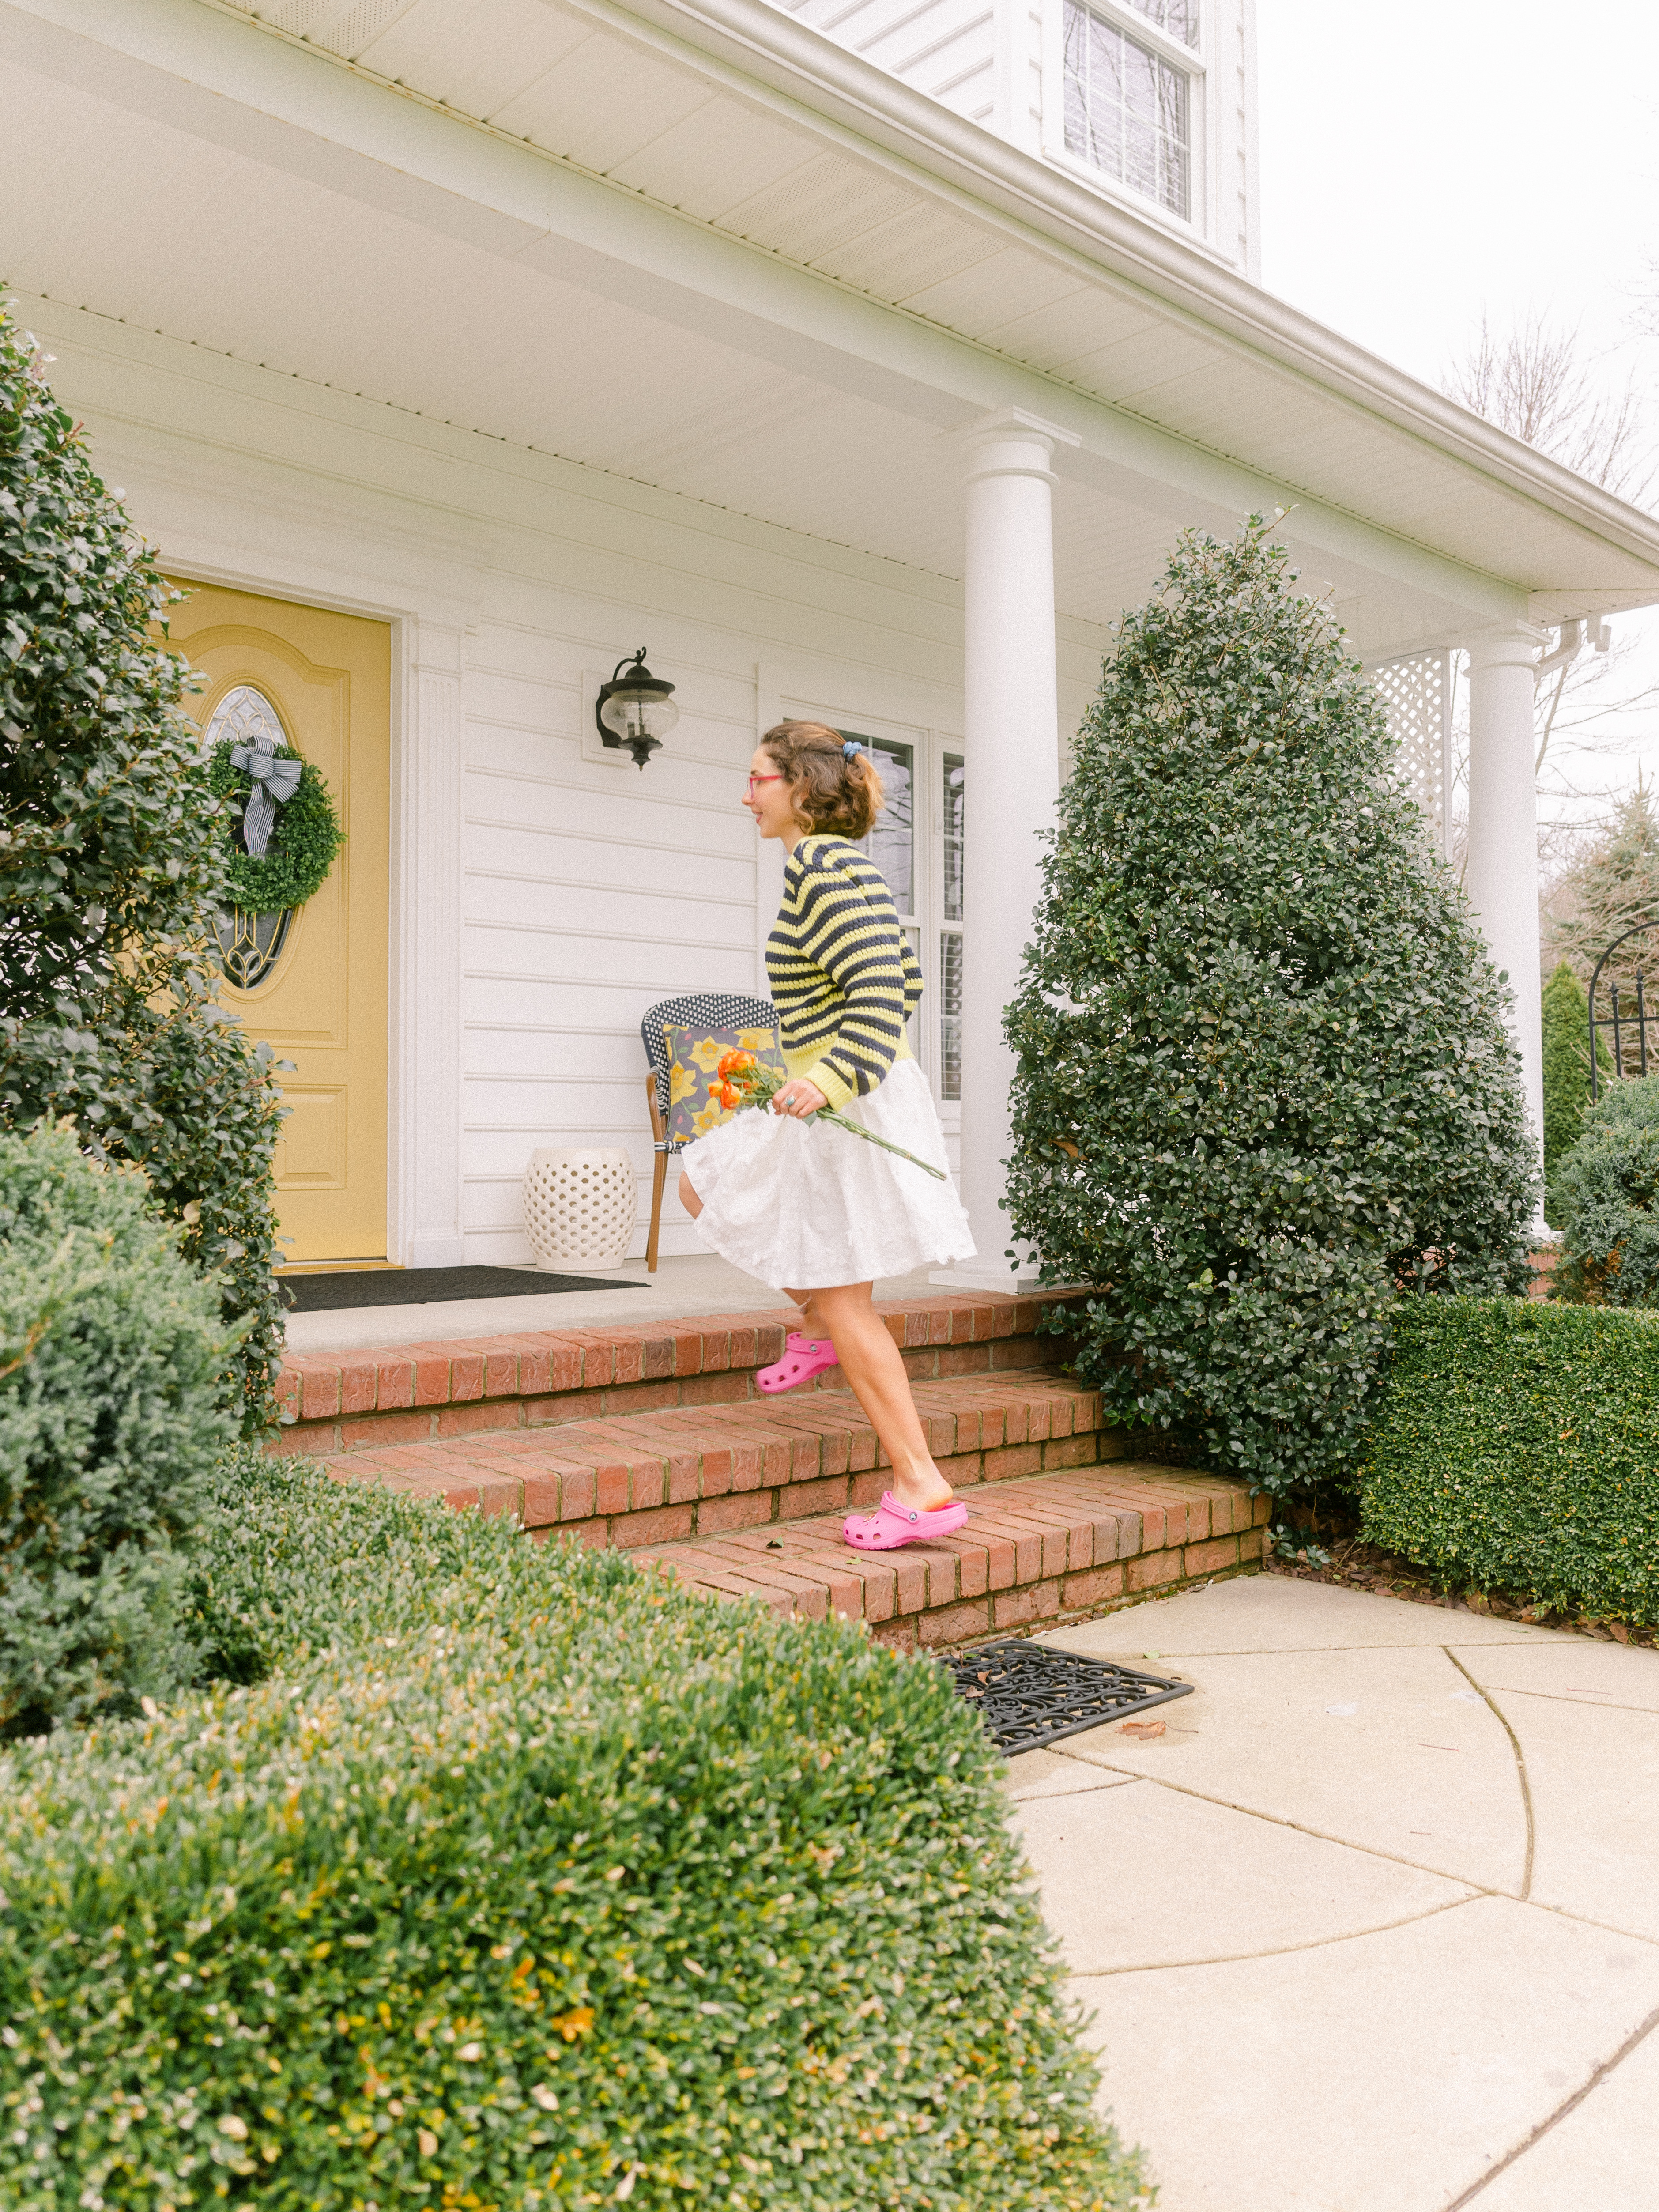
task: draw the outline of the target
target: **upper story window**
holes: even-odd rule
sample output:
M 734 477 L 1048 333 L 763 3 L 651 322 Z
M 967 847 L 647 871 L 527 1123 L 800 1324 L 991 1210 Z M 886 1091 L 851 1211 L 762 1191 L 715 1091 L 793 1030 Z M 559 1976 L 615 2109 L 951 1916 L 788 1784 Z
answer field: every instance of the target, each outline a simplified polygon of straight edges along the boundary
M 1173 38 L 1190 47 L 1197 45 L 1199 25 L 1198 0 L 1127 0 L 1127 3 Z
M 1192 216 L 1192 83 L 1188 72 L 1079 0 L 1066 0 L 1064 19 L 1065 145 L 1067 150 L 1184 221 Z M 1127 0 L 1127 4 L 1173 40 L 1191 46 L 1198 35 L 1197 0 Z

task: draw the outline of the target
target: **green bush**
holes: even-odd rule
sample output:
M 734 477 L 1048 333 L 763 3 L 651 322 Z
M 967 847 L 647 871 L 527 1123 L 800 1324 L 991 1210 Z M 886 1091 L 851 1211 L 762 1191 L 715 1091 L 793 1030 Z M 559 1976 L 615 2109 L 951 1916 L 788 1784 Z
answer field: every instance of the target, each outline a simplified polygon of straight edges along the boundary
M 0 1766 L 0 2017 L 11 2022 L 0 2201 L 51 2208 L 244 2205 L 270 2212 L 380 2207 L 721 2206 L 827 2212 L 931 2205 L 942 2212 L 1046 2212 L 1147 2203 L 1135 2161 L 1092 2115 L 1093 2067 L 1074 2040 L 1053 1954 L 1009 1838 L 999 1762 L 939 1668 L 883 1651 L 852 1626 L 782 1624 L 751 1607 L 708 1605 L 614 1555 L 528 1544 L 507 1523 L 370 1491 L 349 1492 L 291 1463 L 267 1462 L 228 1496 L 197 1592 L 203 1648 L 269 1679 L 187 1698 L 163 1717 L 23 1747 Z
M 142 1176 L 95 1170 L 65 1133 L 40 1131 L 26 1138 L 0 1132 L 0 1733 L 40 1733 L 54 1723 L 80 1720 L 111 1700 L 170 1689 L 187 1670 L 173 1622 L 186 1540 L 206 1501 L 207 1480 L 234 1427 L 217 1386 L 227 1347 L 216 1291 L 177 1255 L 174 1236 L 149 1212 Z
M 1361 1471 L 1363 1537 L 1432 1568 L 1455 1584 L 1522 1592 L 1559 1608 L 1649 1625 L 1659 1623 L 1659 1319 L 1639 1314 L 1517 1300 L 1411 1299 L 1395 1307 L 1393 1354 Z
M 270 1158 L 283 1111 L 269 1048 L 251 1042 L 212 1001 L 220 983 L 213 916 L 226 896 L 223 841 L 196 728 L 179 708 L 186 664 L 155 644 L 150 631 L 175 595 L 94 472 L 71 416 L 54 401 L 33 346 L 0 304 L 0 850 L 4 850 L 5 900 L 0 910 L 0 1126 L 21 1128 L 68 1117 L 94 1154 L 143 1166 L 154 1208 L 179 1225 L 182 1254 L 212 1279 L 228 1323 L 226 1388 L 251 1431 L 269 1421 L 281 1340 Z
M 1021 992 L 1006 1017 L 1018 1064 L 1008 1207 L 1013 1231 L 1038 1248 L 1047 1279 L 1097 1285 L 1085 1315 L 1065 1317 L 1082 1340 L 1077 1363 L 1117 1421 L 1187 1430 L 1218 1464 L 1277 1492 L 1344 1469 L 1358 1449 L 1395 1284 L 1484 1292 L 1522 1286 L 1534 1180 L 1515 1050 L 1502 1018 L 1503 988 L 1455 880 L 1428 852 L 1417 810 L 1401 790 L 1382 707 L 1322 607 L 1298 595 L 1287 559 L 1258 518 L 1234 544 L 1183 538 L 1158 598 L 1125 619 L 1076 748 Z
M 1561 961 L 1544 987 L 1542 1000 L 1543 1160 L 1546 1182 L 1545 1216 L 1552 1228 L 1562 1226 L 1561 1202 L 1553 1185 L 1558 1167 L 1577 1139 L 1589 1099 L 1589 1065 L 1587 999 L 1569 963 Z
M 1659 1075 L 1610 1081 L 1584 1114 L 1580 1137 L 1557 1167 L 1553 1187 L 1562 1235 L 1561 1255 L 1552 1279 L 1555 1297 L 1573 1302 L 1629 1306 L 1659 1306 Z

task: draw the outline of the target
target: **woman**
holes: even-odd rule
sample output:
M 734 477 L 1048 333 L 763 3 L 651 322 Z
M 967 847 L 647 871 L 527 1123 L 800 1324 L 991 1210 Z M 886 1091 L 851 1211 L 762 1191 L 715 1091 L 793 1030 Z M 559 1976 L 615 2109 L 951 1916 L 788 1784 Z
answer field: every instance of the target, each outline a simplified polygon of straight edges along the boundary
M 922 995 L 922 977 L 882 875 L 852 841 L 866 836 L 884 801 L 880 779 L 867 750 L 821 724 L 786 720 L 767 732 L 753 757 L 744 801 L 763 837 L 781 841 L 787 854 L 783 904 L 768 943 L 767 964 L 789 1077 L 768 1113 L 743 1111 L 687 1148 L 678 1190 L 705 1243 L 787 1294 L 802 1309 L 802 1330 L 789 1334 L 784 1359 L 757 1377 L 765 1389 L 787 1389 L 840 1363 L 893 1468 L 892 1485 L 875 1514 L 848 1516 L 845 1540 L 860 1550 L 884 1550 L 951 1533 L 969 1517 L 933 1460 L 900 1352 L 871 1303 L 874 1279 L 973 1255 L 968 1221 L 951 1183 L 831 1125 L 806 1126 L 817 1110 L 830 1105 L 921 1159 L 945 1167 L 945 1143 L 929 1088 L 908 1046 L 907 1021 Z

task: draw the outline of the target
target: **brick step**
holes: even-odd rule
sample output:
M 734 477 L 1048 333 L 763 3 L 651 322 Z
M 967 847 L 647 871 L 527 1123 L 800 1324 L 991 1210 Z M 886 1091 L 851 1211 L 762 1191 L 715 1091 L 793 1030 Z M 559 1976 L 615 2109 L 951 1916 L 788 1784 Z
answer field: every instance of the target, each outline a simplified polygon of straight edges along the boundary
M 766 1401 L 754 1385 L 754 1371 L 781 1358 L 794 1310 L 779 1314 L 749 1313 L 422 1343 L 285 1358 L 277 1386 L 283 1425 L 271 1449 L 323 1456 L 380 1444 L 425 1443 L 484 1431 L 532 1429 L 672 1408 Z M 1036 1334 L 1040 1313 L 1085 1294 L 1060 1292 L 1044 1298 L 943 1293 L 924 1299 L 877 1304 L 916 1382 L 1015 1370 L 1053 1364 L 1063 1349 L 1054 1337 Z M 824 1387 L 839 1386 L 833 1369 Z
M 874 1434 L 852 1393 L 843 1387 L 714 1406 L 681 1405 L 622 1416 L 569 1419 L 555 1427 L 485 1432 L 413 1443 L 372 1443 L 325 1457 L 331 1474 L 514 1516 L 533 1534 L 570 1533 L 599 1546 L 627 1547 L 726 1534 L 876 1504 L 887 1485 Z M 1101 1462 L 1146 1449 L 1146 1437 L 1103 1430 L 1099 1394 L 1053 1368 L 919 1380 L 912 1387 L 935 1459 L 955 1486 L 981 1486 Z
M 867 1622 L 878 1639 L 905 1648 L 959 1645 L 994 1633 L 1085 1617 L 1201 1579 L 1259 1568 L 1264 1553 L 1269 1501 L 1236 1480 L 1127 1460 L 957 1490 L 972 1516 L 957 1535 L 886 1553 L 862 1554 L 844 1544 L 840 1512 L 641 1547 L 636 1556 L 656 1560 L 689 1588 L 723 1599 L 754 1598 L 781 1614 L 823 1620 L 832 1613 Z

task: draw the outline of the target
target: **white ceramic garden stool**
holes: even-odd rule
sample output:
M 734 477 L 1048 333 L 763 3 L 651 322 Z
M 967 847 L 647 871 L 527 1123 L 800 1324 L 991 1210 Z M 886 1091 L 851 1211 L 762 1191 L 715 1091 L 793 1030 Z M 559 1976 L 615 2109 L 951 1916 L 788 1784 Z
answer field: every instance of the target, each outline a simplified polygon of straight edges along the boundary
M 538 1268 L 550 1272 L 595 1273 L 622 1267 L 636 1221 L 638 1182 L 629 1153 L 621 1148 L 540 1149 L 533 1152 L 523 1181 L 524 1223 Z

